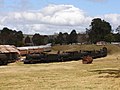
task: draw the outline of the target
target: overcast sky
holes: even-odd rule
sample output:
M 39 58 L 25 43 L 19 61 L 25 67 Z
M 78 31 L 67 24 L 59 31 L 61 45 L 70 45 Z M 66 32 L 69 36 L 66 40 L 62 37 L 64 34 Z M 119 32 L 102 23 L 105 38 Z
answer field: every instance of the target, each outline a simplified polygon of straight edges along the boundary
M 120 0 L 0 0 L 0 29 L 4 28 L 2 27 L 7 27 L 11 29 L 20 30 L 24 33 L 27 34 L 32 34 L 36 33 L 45 34 L 52 34 L 60 32 L 72 32 L 70 31 L 74 29 L 78 32 L 84 32 L 86 27 L 87 28 L 88 28 L 90 24 L 92 19 L 98 17 L 103 19 L 109 22 L 113 28 L 114 29 L 116 29 L 119 24 L 120 26 L 120 8 L 119 3 L 120 5 Z

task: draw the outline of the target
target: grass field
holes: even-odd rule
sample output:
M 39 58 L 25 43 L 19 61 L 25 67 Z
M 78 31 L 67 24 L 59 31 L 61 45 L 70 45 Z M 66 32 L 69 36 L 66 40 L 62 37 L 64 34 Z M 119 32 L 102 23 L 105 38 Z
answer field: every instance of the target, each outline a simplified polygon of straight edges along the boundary
M 107 57 L 103 58 L 95 59 L 92 64 L 87 65 L 82 63 L 81 61 L 63 62 L 40 64 L 35 64 L 25 65 L 21 62 L 12 63 L 7 65 L 8 66 L 0 66 L 0 90 L 120 90 L 120 47 L 111 45 L 106 46 L 109 50 L 109 54 Z M 79 46 L 74 46 L 70 45 L 72 46 L 57 46 L 53 47 L 53 50 L 56 51 L 60 49 L 61 50 L 74 50 L 83 49 L 83 47 L 86 49 L 92 49 L 92 47 L 99 49 L 101 47 L 95 46 Z

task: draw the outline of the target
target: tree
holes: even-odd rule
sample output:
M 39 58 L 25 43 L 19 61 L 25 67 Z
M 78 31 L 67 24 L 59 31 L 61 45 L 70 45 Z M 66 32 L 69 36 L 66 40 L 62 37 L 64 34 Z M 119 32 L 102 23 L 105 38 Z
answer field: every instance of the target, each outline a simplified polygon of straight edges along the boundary
M 4 27 L 2 31 L 1 29 L 1 40 L 2 44 L 12 44 L 13 39 L 11 38 L 13 38 L 12 33 L 12 31 L 5 27 L 5 29 Z
M 54 38 L 48 38 L 48 43 L 51 43 L 53 46 L 56 42 L 56 39 Z
M 70 44 L 75 43 L 77 43 L 77 35 L 76 30 L 72 30 L 69 36 L 69 42 Z
M 49 37 L 47 35 L 43 35 L 45 36 L 42 36 L 43 40 L 43 45 L 46 44 L 50 43 L 49 42 Z
M 111 33 L 112 30 L 111 27 L 110 23 L 100 19 L 101 18 L 96 18 L 92 20 L 90 27 L 90 29 L 87 29 L 87 34 L 88 32 L 90 42 L 92 43 L 96 43 L 98 41 L 104 41 L 105 40 L 105 36 Z
M 114 37 L 116 42 L 120 42 L 120 34 L 118 33 L 113 35 L 115 36 Z
M 105 37 L 105 41 L 110 42 L 110 43 L 115 40 L 114 36 L 111 32 L 111 34 L 107 34 Z
M 30 37 L 28 35 L 25 39 L 25 45 L 29 44 L 30 43 L 31 43 Z
M 89 38 L 87 34 L 85 33 L 79 33 L 78 35 L 77 42 L 80 43 L 87 43 L 88 42 L 88 38 Z
M 1 44 L 6 44 L 18 46 L 22 46 L 23 44 L 23 35 L 21 31 L 18 31 L 18 32 L 14 30 L 8 29 L 6 26 L 5 29 L 4 27 L 2 31 L 1 29 L 0 38 Z
M 35 46 L 36 45 L 42 45 L 44 41 L 44 38 L 39 34 L 34 34 L 32 38 L 32 40 Z
M 63 43 L 63 36 L 62 32 L 59 32 L 59 33 L 56 39 L 55 40 L 55 44 L 59 44 L 62 45 Z
M 63 33 L 63 43 L 65 44 L 69 44 L 69 34 L 67 33 Z
M 120 35 L 120 25 L 119 25 L 116 30 Z
M 22 31 L 18 31 L 17 33 L 15 30 L 14 40 L 15 38 L 15 46 L 23 46 L 24 45 L 23 40 L 24 37 Z

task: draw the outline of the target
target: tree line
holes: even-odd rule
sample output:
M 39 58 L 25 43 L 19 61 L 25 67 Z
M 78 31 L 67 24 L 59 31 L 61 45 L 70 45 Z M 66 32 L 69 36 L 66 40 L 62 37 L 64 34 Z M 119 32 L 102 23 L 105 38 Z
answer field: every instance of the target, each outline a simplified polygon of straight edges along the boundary
M 19 46 L 23 46 L 23 39 L 24 37 L 22 31 L 18 31 L 9 29 L 6 27 L 1 30 L 0 31 L 0 44 L 3 45 L 12 45 Z
M 86 32 L 83 34 L 77 33 L 76 30 L 72 30 L 69 35 L 66 31 L 65 33 L 59 32 L 59 34 L 55 35 L 41 35 L 38 33 L 35 34 L 31 37 L 28 35 L 25 37 L 23 33 L 21 32 L 23 31 L 18 31 L 10 29 L 9 29 L 6 27 L 1 30 L 0 31 L 0 44 L 3 45 L 1 44 L 6 44 L 18 46 L 22 46 L 35 45 L 43 45 L 48 43 L 57 44 L 61 44 L 59 45 L 66 44 L 81 43 L 85 42 L 90 43 L 95 43 L 99 41 L 114 42 L 120 42 L 120 26 L 118 26 L 116 30 L 115 29 L 116 33 L 114 33 L 111 26 L 109 22 L 106 21 L 99 18 L 94 18 L 91 23 L 89 27 L 90 28 L 86 28 Z
M 77 35 L 76 30 L 72 30 L 70 34 L 66 33 L 68 32 L 64 33 L 61 32 L 57 35 L 48 36 L 46 35 L 34 34 L 32 38 L 31 39 L 28 35 L 25 39 L 25 43 L 29 45 L 29 43 L 33 43 L 35 45 L 43 45 L 49 43 L 56 44 L 60 44 L 60 45 L 64 44 L 68 44 L 77 43 Z
M 89 36 L 89 42 L 94 43 L 98 42 L 99 41 L 114 42 L 120 42 L 120 26 L 118 26 L 117 30 L 116 28 L 117 33 L 114 33 L 110 24 L 111 23 L 104 21 L 106 20 L 101 20 L 100 18 L 96 18 L 92 20 L 91 24 L 89 29 L 86 29 L 86 32 Z
M 57 44 L 62 44 L 60 45 L 64 44 L 77 43 L 77 34 L 75 30 L 73 30 L 70 34 L 66 33 L 64 33 L 60 32 L 55 38 L 53 34 L 52 37 L 45 35 L 41 35 L 38 33 L 34 34 L 31 39 L 28 34 L 27 38 L 26 36 L 25 38 L 24 35 L 22 32 L 23 31 L 18 31 L 10 29 L 6 27 L 4 28 L 1 30 L 0 31 L 0 45 L 9 45 L 22 46 L 35 45 L 35 46 L 39 45 L 43 45 L 48 43 Z

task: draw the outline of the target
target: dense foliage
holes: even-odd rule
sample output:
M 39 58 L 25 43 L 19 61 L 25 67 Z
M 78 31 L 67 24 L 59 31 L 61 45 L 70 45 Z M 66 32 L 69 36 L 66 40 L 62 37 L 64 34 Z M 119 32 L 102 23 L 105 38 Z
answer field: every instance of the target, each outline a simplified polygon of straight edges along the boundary
M 116 32 L 120 34 L 120 25 L 119 25 L 116 30 Z
M 24 41 L 25 43 L 25 45 L 30 45 L 28 44 L 32 43 L 30 38 L 27 34 L 27 36 Z
M 77 35 L 76 30 L 72 30 L 69 36 L 69 42 L 70 44 L 75 43 L 77 43 Z
M 34 34 L 32 38 L 33 44 L 37 46 L 39 45 L 43 45 L 48 43 L 48 36 L 44 35 L 36 34 Z
M 64 44 L 68 44 L 77 43 L 77 35 L 76 30 L 72 30 L 70 34 L 66 33 L 64 33 L 60 32 L 55 40 L 55 44 L 60 44 L 60 45 Z
M 18 46 L 23 46 L 23 33 L 21 31 L 17 31 L 9 29 L 5 27 L 6 28 L 2 28 L 4 29 L 0 31 L 0 44 L 6 44 Z
M 92 43 L 96 43 L 98 41 L 105 41 L 107 38 L 107 41 L 110 35 L 111 37 L 111 31 L 112 31 L 110 23 L 105 21 L 106 20 L 101 20 L 100 18 L 96 18 L 92 20 L 90 27 L 90 29 L 87 29 L 87 34 L 88 32 L 90 42 Z

